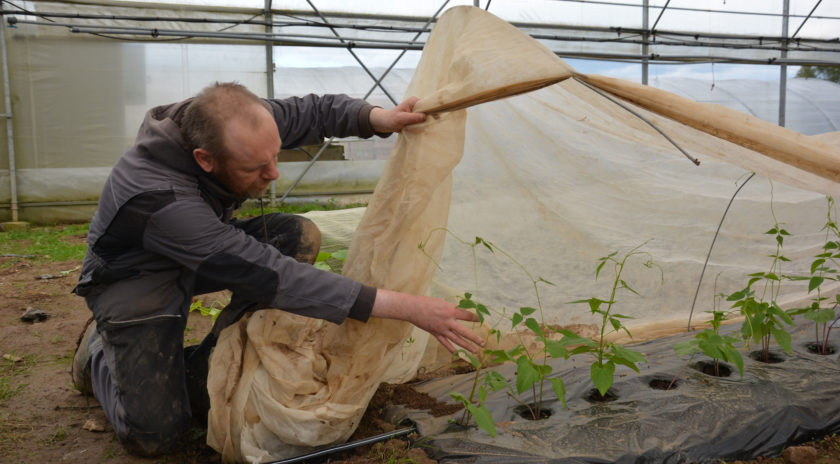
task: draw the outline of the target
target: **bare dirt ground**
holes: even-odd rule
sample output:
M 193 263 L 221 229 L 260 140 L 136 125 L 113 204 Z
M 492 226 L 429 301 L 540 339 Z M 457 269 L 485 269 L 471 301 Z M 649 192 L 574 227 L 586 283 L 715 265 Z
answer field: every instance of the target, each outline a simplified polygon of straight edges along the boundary
M 0 257 L 0 356 L 0 436 L 0 463 L 105 463 L 118 464 L 141 463 L 211 463 L 220 461 L 218 454 L 204 444 L 205 432 L 199 427 L 193 428 L 174 454 L 152 459 L 129 456 L 116 441 L 114 433 L 97 402 L 80 394 L 71 384 L 70 366 L 78 337 L 90 315 L 82 299 L 70 293 L 78 277 L 79 262 L 41 262 L 24 258 Z M 393 431 L 394 426 L 383 421 L 376 413 L 391 403 L 409 404 L 426 409 L 434 407 L 434 401 L 417 393 L 409 386 L 383 385 L 376 394 L 360 427 L 351 440 Z M 354 451 L 313 462 L 350 463 L 357 464 L 393 462 L 422 464 L 433 463 L 420 448 L 410 449 L 406 441 L 394 439 L 382 444 L 367 446 Z M 840 437 L 834 436 L 810 445 L 818 451 L 815 460 L 801 461 L 822 464 L 840 464 Z M 185 338 L 187 344 L 198 343 L 210 326 L 210 318 L 192 313 Z M 30 323 L 21 321 L 20 316 L 29 308 L 38 308 L 50 315 L 45 321 Z M 782 457 L 757 459 L 748 463 L 776 464 L 786 462 Z
M 176 453 L 153 459 L 130 456 L 122 449 L 96 400 L 82 395 L 73 386 L 70 375 L 71 363 L 79 335 L 91 315 L 82 298 L 70 293 L 79 276 L 80 262 L 41 262 L 24 258 L 0 257 L 0 387 L 0 463 L 98 463 L 121 464 L 146 463 L 220 463 L 220 456 L 204 443 L 206 432 L 197 423 L 183 440 Z M 371 445 L 315 462 L 343 462 L 357 464 L 388 462 L 424 464 L 432 462 L 420 448 L 409 449 L 408 442 L 396 439 L 376 445 Z M 387 403 L 411 404 L 417 407 L 431 407 L 435 402 L 405 386 L 383 386 L 376 394 L 361 426 L 351 440 L 393 431 L 396 427 L 379 419 L 375 413 Z M 212 325 L 210 317 L 190 313 L 185 340 L 187 345 L 199 343 Z M 42 309 L 50 316 L 44 321 L 28 323 L 22 321 L 21 317 L 28 308 Z

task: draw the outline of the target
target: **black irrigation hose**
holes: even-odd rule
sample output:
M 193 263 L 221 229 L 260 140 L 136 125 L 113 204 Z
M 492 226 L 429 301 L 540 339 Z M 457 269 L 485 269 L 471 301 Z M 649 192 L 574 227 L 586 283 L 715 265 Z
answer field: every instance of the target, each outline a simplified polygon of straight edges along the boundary
M 717 237 L 727 214 L 735 198 L 740 191 L 755 175 L 754 171 L 736 190 L 732 196 L 723 214 L 713 238 L 703 266 L 691 307 L 688 322 L 687 331 L 691 331 L 691 320 L 704 275 L 706 269 Z
M 649 120 L 640 114 L 600 90 L 585 82 L 577 77 L 574 77 L 575 80 L 624 109 L 637 117 L 646 123 L 658 132 L 683 154 L 687 158 L 696 165 L 700 166 L 700 161 L 690 155 L 672 139 Z
M 266 464 L 291 464 L 304 462 L 308 460 L 323 457 L 335 453 L 349 450 L 366 445 L 372 444 L 394 438 L 411 434 L 417 431 L 413 424 L 411 427 L 366 438 L 328 448 L 304 455 L 276 461 L 272 461 Z

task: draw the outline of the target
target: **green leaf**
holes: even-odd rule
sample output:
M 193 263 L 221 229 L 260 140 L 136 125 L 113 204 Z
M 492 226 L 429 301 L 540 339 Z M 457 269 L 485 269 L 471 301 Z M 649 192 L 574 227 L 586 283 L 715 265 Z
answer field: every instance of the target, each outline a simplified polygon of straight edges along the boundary
M 495 428 L 495 424 L 491 414 L 485 406 L 476 406 L 468 403 L 466 406 L 468 410 L 473 416 L 477 425 L 488 433 L 491 437 L 495 437 L 497 433 Z
M 778 316 L 782 321 L 791 326 L 795 325 L 794 322 L 788 313 L 783 310 L 774 303 L 774 304 L 769 307 L 768 313 Z
M 690 355 L 698 351 L 698 342 L 697 339 L 679 343 L 674 345 L 674 351 L 678 357 Z
M 522 393 L 532 387 L 539 378 L 538 372 L 534 368 L 532 362 L 528 357 L 523 355 L 517 359 L 516 387 L 518 393 Z
M 772 228 L 764 233 L 766 234 L 775 235 L 778 231 L 779 230 L 776 227 Z
M 449 393 L 450 396 L 457 401 L 465 405 L 469 403 L 469 402 L 465 396 L 457 392 L 453 392 L 455 391 Z
M 458 350 L 461 354 L 465 355 L 469 360 L 471 364 L 474 368 L 479 369 L 482 367 L 479 358 L 464 350 Z
M 476 245 L 481 244 L 485 246 L 491 253 L 495 254 L 494 250 L 490 243 L 483 239 L 479 237 L 476 237 L 476 241 L 475 243 Z
M 612 362 L 608 362 L 602 365 L 597 361 L 592 364 L 590 373 L 592 381 L 602 396 L 606 394 L 607 390 L 612 386 L 615 366 Z
M 622 278 L 620 281 L 621 286 L 624 288 L 637 295 L 640 296 L 640 294 L 629 286 Z
M 316 262 L 320 262 L 324 261 L 328 259 L 332 256 L 332 253 L 326 252 L 319 252 L 316 258 Z
M 603 259 L 597 267 L 596 270 L 596 281 L 598 277 L 601 270 L 604 266 L 606 263 L 606 259 Z
M 508 383 L 507 379 L 499 373 L 491 370 L 490 372 L 486 373 L 485 378 L 485 383 L 490 387 L 493 392 L 498 391 L 507 387 Z
M 536 309 L 531 307 L 521 307 L 519 312 L 524 316 L 530 315 L 536 311 Z
M 476 307 L 476 303 L 472 300 L 470 299 L 461 299 L 458 305 L 459 308 L 463 308 L 467 309 Z
M 817 268 L 825 262 L 825 259 L 818 259 L 814 261 L 811 266 L 811 274 L 814 274 Z
M 623 348 L 619 345 L 614 345 L 613 350 L 609 357 L 614 363 L 623 365 L 632 369 L 637 372 L 639 372 L 639 367 L 635 364 L 638 362 L 645 362 L 646 358 L 641 353 Z
M 581 345 L 594 346 L 598 344 L 595 341 L 589 337 L 583 337 L 569 330 L 565 329 L 561 329 L 557 331 L 563 335 L 563 338 L 559 341 L 563 346 L 576 345 Z
M 536 319 L 532 318 L 528 318 L 525 320 L 525 324 L 531 331 L 540 336 L 543 336 L 543 334 L 539 324 Z
M 605 301 L 595 298 L 591 298 L 589 301 L 590 308 L 592 313 L 593 313 L 597 312 L 599 308 L 602 303 L 605 303 Z
M 746 297 L 749 291 L 748 287 L 747 289 L 742 290 L 731 294 L 727 297 L 727 301 L 735 301 L 740 300 Z
M 541 277 L 539 277 L 538 280 L 540 282 L 542 282 L 552 286 L 556 286 L 555 284 Z
M 540 378 L 542 379 L 550 375 L 553 370 L 552 366 L 551 366 L 547 364 L 533 364 L 533 366 L 538 373 Z
M 508 353 L 503 350 L 499 349 L 497 350 L 484 350 L 485 354 L 492 357 L 490 361 L 491 364 L 494 364 L 508 362 L 512 362 L 513 358 L 509 357 Z
M 739 371 L 740 377 L 743 380 L 744 362 L 742 356 L 734 347 L 730 346 L 726 346 L 723 348 L 725 355 L 723 359 L 734 364 L 735 364 Z
M 780 229 L 779 233 L 782 235 L 786 236 L 790 236 L 791 234 L 787 231 L 784 229 Z
M 508 351 L 508 355 L 512 358 L 513 358 L 525 351 L 525 347 L 524 346 L 520 344 Z
M 597 348 L 596 348 L 589 346 L 581 346 L 574 349 L 569 353 L 570 357 L 576 355 L 584 353 L 588 353 L 590 352 L 595 353 L 597 352 Z
M 346 261 L 348 251 L 347 249 L 343 249 L 332 253 L 332 258 L 342 261 Z
M 488 391 L 487 391 L 486 387 L 482 386 L 481 385 L 478 389 L 478 393 L 479 403 L 483 405 L 486 401 Z
M 620 330 L 622 326 L 621 321 L 616 318 L 610 316 L 609 320 L 615 331 L 619 331 Z
M 787 354 L 790 354 L 792 350 L 791 336 L 786 330 L 774 326 L 770 328 L 770 332 L 772 333 L 774 338 L 779 345 L 784 349 Z
M 565 408 L 567 407 L 566 402 L 566 391 L 564 383 L 562 379 L 558 377 L 555 377 L 550 379 L 553 390 L 558 399 L 560 399 L 563 406 Z
M 546 350 L 552 358 L 559 359 L 568 359 L 569 355 L 568 351 L 566 349 L 564 344 L 559 341 L 551 340 L 547 340 L 545 343 Z
M 323 271 L 332 272 L 332 267 L 327 264 L 326 262 L 321 261 L 313 263 L 313 266 L 318 269 Z
M 817 323 L 822 324 L 829 322 L 835 317 L 835 310 L 828 308 L 830 309 L 823 309 L 814 311 L 810 311 L 806 313 L 804 317 Z
M 823 277 L 817 276 L 813 276 L 809 281 L 809 293 L 820 286 L 824 281 L 825 280 Z
M 516 326 L 523 321 L 523 319 L 522 315 L 518 313 L 514 313 L 511 319 L 512 327 L 512 328 Z

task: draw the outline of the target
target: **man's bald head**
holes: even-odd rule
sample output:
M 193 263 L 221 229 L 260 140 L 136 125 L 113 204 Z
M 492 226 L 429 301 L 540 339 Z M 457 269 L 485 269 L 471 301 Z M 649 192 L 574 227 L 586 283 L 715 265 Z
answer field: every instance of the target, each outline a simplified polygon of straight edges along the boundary
M 203 148 L 221 160 L 229 157 L 230 152 L 229 139 L 226 135 L 226 128 L 232 121 L 236 120 L 237 124 L 247 127 L 254 128 L 265 121 L 265 112 L 271 113 L 270 108 L 266 102 L 258 97 L 242 85 L 234 82 L 222 83 L 218 82 L 207 87 L 194 97 L 192 101 L 186 109 L 181 124 L 181 131 L 190 151 L 199 148 Z

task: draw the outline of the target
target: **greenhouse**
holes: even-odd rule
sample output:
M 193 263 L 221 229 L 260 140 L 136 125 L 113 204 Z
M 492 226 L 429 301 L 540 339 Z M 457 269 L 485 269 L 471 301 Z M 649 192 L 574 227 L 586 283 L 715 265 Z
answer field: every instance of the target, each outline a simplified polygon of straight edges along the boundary
M 481 320 L 461 323 L 484 342 L 481 350 L 449 352 L 440 337 L 409 318 L 375 317 L 332 324 L 290 306 L 254 306 L 212 337 L 205 394 L 209 411 L 201 440 L 214 462 L 340 462 L 339 453 L 404 436 L 432 462 L 522 463 L 717 462 L 769 457 L 840 432 L 837 397 L 840 243 L 835 199 L 840 192 L 840 84 L 803 73 L 840 68 L 840 7 L 820 0 L 698 2 L 663 0 L 597 0 L 381 2 L 286 1 L 8 1 L 3 1 L 2 51 L 6 130 L 0 153 L 0 212 L 5 230 L 102 220 L 119 182 L 140 183 L 148 159 L 118 170 L 124 153 L 146 147 L 151 109 L 190 98 L 215 82 L 237 81 L 262 98 L 282 100 L 309 94 L 345 94 L 389 111 L 411 96 L 426 121 L 381 133 L 371 112 L 368 137 L 318 137 L 317 143 L 283 150 L 273 164 L 279 177 L 245 206 L 259 209 L 306 202 L 363 203 L 364 207 L 304 213 L 320 230 L 321 252 L 344 276 L 369 288 L 443 299 Z M 90 263 L 110 260 L 103 238 L 121 231 L 118 212 L 110 224 L 90 227 L 91 247 L 85 262 L 62 274 L 84 291 L 89 278 L 118 283 L 143 276 L 157 264 L 125 276 L 108 265 L 88 275 Z M 382 403 L 381 394 L 406 386 L 432 405 Z M 65 324 L 77 330 L 105 290 L 95 287 Z M 250 273 L 229 276 L 247 288 L 265 285 L 259 257 Z M 142 234 L 167 228 L 151 221 L 128 223 Z M 63 445 L 65 454 L 43 454 L 42 458 L 80 459 L 79 449 Z M 165 254 L 157 238 L 140 238 L 141 247 Z M 107 344 L 113 327 L 94 310 Z M 374 409 L 383 434 L 366 433 Z M 104 430 L 123 440 L 106 410 Z M 195 151 L 194 171 L 213 174 Z M 394 462 L 371 451 L 364 462 Z M 124 292 L 128 306 L 144 297 Z M 162 299 L 170 282 L 151 290 Z M 135 462 L 129 451 L 113 462 Z

